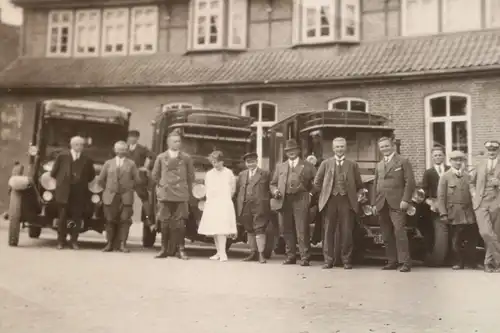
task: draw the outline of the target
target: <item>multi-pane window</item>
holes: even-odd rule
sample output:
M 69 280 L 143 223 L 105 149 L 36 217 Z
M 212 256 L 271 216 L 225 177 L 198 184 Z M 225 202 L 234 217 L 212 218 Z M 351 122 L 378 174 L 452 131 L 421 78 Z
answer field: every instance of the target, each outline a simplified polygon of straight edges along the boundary
M 223 16 L 224 2 L 221 0 L 195 0 L 194 15 L 194 48 L 203 48 L 220 47 L 222 44 Z
M 431 162 L 430 152 L 432 147 L 437 145 L 444 146 L 447 154 L 454 150 L 462 150 L 470 159 L 471 153 L 470 148 L 471 144 L 470 123 L 470 97 L 459 93 L 448 93 L 435 95 L 428 97 L 425 104 L 426 110 L 426 124 L 427 150 L 429 154 L 427 161 L 429 165 Z
M 156 49 L 158 34 L 158 7 L 150 6 L 152 7 L 136 7 L 132 9 L 131 18 L 131 32 L 130 53 L 154 53 Z
M 81 10 L 76 12 L 75 27 L 74 52 L 76 56 L 97 55 L 99 50 L 100 30 L 100 24 L 101 18 L 99 10 Z
M 270 127 L 276 123 L 277 119 L 277 105 L 271 102 L 259 101 L 247 102 L 242 107 L 242 115 L 250 117 L 254 119 L 252 126 L 256 134 L 256 151 L 259 157 L 259 166 L 265 169 L 269 169 L 269 160 L 271 152 L 270 149 L 270 144 L 268 132 Z
M 352 40 L 357 41 L 360 37 L 360 11 L 359 0 L 344 0 L 340 3 L 342 4 L 340 15 L 341 15 L 341 40 Z
M 312 41 L 332 40 L 331 39 L 334 33 L 334 26 L 335 12 L 334 3 L 330 0 L 321 0 L 319 1 L 306 1 L 302 2 L 302 20 L 303 24 L 302 35 L 303 42 Z
M 364 100 L 357 98 L 341 98 L 330 101 L 328 104 L 328 109 L 331 110 L 338 110 L 353 111 L 368 112 L 368 102 Z
M 48 56 L 69 56 L 71 53 L 72 29 L 73 25 L 73 12 L 64 10 L 65 11 L 51 11 L 49 15 L 48 42 L 48 48 L 47 50 Z
M 246 48 L 247 21 L 248 4 L 247 0 L 233 0 L 229 2 L 228 19 L 228 46 L 231 48 Z
M 500 0 L 485 0 L 486 2 L 486 27 L 491 28 L 496 28 L 500 27 Z
M 125 8 L 118 8 L 116 9 L 107 9 L 103 11 L 103 18 L 102 23 L 103 27 L 102 36 L 102 55 L 123 55 L 127 53 L 127 48 L 129 36 L 129 10 Z

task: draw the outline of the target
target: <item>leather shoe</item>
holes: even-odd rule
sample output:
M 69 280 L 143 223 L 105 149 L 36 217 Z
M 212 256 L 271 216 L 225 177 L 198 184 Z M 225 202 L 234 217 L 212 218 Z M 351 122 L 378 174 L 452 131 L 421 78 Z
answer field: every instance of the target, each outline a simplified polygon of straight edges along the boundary
M 326 262 L 322 265 L 322 269 L 332 269 L 334 266 L 333 262 Z
M 259 253 L 258 258 L 259 263 L 264 264 L 267 262 L 267 261 L 263 253 Z
M 353 268 L 352 264 L 344 264 L 344 266 L 343 266 L 345 270 L 351 270 Z
M 411 272 L 411 267 L 407 264 L 403 264 L 399 271 L 402 272 L 406 273 L 407 272 Z
M 189 258 L 185 252 L 184 249 L 179 249 L 178 258 L 182 260 L 189 260 Z
M 72 242 L 74 243 L 71 243 L 71 248 L 74 250 L 79 250 L 79 247 L 77 243 L 76 242 Z
M 64 245 L 60 243 L 56 245 L 58 246 L 56 247 L 59 251 L 60 250 L 64 249 Z
M 384 266 L 383 266 L 382 270 L 397 270 L 398 266 L 397 263 L 389 263 Z
M 105 252 L 112 252 L 113 248 L 111 243 L 108 243 L 103 249 L 102 251 Z
M 310 261 L 308 260 L 303 260 L 300 262 L 300 266 L 305 267 L 310 266 Z
M 495 272 L 495 268 L 493 266 L 489 265 L 485 265 L 484 271 L 487 273 L 491 273 Z
M 161 259 L 166 258 L 168 257 L 168 253 L 166 249 L 161 249 L 161 251 L 153 258 Z
M 288 258 L 284 260 L 282 264 L 285 265 L 292 265 L 296 264 L 296 259 L 290 258 Z
M 252 251 L 249 256 L 245 257 L 243 260 L 243 261 L 248 262 L 253 261 L 257 261 L 258 259 L 258 253 Z
M 463 270 L 464 268 L 464 266 L 462 265 L 453 265 L 452 268 L 452 270 Z

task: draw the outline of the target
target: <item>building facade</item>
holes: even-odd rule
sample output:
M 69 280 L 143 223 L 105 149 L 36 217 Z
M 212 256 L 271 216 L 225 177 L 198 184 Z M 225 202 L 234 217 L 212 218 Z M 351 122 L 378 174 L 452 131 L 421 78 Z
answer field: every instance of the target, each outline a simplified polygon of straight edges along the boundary
M 142 142 L 151 143 L 151 122 L 161 104 L 168 108 L 202 107 L 253 116 L 258 139 L 258 149 L 265 167 L 268 155 L 266 129 L 277 121 L 296 112 L 334 108 L 388 114 L 392 120 L 404 154 L 410 156 L 419 177 L 430 162 L 429 148 L 438 143 L 444 145 L 447 151 L 462 149 L 473 159 L 480 151 L 485 140 L 495 138 L 495 130 L 500 124 L 500 0 L 106 0 L 87 2 L 75 0 L 12 0 L 24 9 L 20 58 L 0 74 L 0 105 L 3 113 L 12 114 L 12 124 L 2 125 L 2 136 L 12 141 L 7 150 L 8 158 L 24 159 L 32 129 L 32 117 L 36 101 L 51 98 L 68 98 L 103 101 L 133 109 L 132 126 L 142 132 Z

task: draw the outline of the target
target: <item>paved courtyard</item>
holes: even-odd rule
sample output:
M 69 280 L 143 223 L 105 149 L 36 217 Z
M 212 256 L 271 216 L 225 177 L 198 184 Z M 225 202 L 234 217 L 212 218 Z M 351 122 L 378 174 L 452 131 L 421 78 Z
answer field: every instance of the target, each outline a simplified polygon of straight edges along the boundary
M 138 243 L 132 244 L 130 254 L 99 252 L 104 242 L 97 234 L 84 237 L 81 251 L 55 250 L 55 234 L 45 229 L 40 240 L 32 240 L 23 232 L 19 248 L 8 248 L 6 224 L 2 222 L 0 226 L 0 333 L 105 333 L 145 332 L 152 333 L 176 332 L 237 333 L 281 333 L 434 332 L 493 333 L 499 331 L 498 320 L 500 274 L 488 274 L 478 271 L 453 272 L 449 269 L 435 269 L 416 267 L 411 274 L 381 271 L 378 266 L 367 266 L 348 271 L 339 268 L 328 271 L 321 270 L 317 261 L 313 267 L 281 266 L 282 257 L 275 257 L 266 265 L 240 262 L 245 253 L 237 249 L 230 252 L 230 261 L 224 263 L 207 260 L 212 250 L 195 246 L 188 249 L 192 259 L 186 262 L 173 258 L 162 260 L 153 259 L 156 250 L 142 250 Z M 135 225 L 134 234 L 140 230 L 140 225 Z M 132 242 L 138 238 L 133 234 Z

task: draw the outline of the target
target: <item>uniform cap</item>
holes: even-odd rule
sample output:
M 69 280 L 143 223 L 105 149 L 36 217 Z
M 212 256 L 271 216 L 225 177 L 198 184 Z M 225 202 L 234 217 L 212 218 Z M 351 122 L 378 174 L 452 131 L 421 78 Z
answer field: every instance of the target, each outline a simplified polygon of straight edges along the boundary
M 490 141 L 486 141 L 484 145 L 487 150 L 498 150 L 500 147 L 500 142 L 496 140 L 488 140 Z
M 243 155 L 243 160 L 246 161 L 248 159 L 258 159 L 258 154 L 254 152 L 250 152 Z
M 465 154 L 461 151 L 457 150 L 453 151 L 452 151 L 449 156 L 450 159 L 466 159 L 466 158 Z

